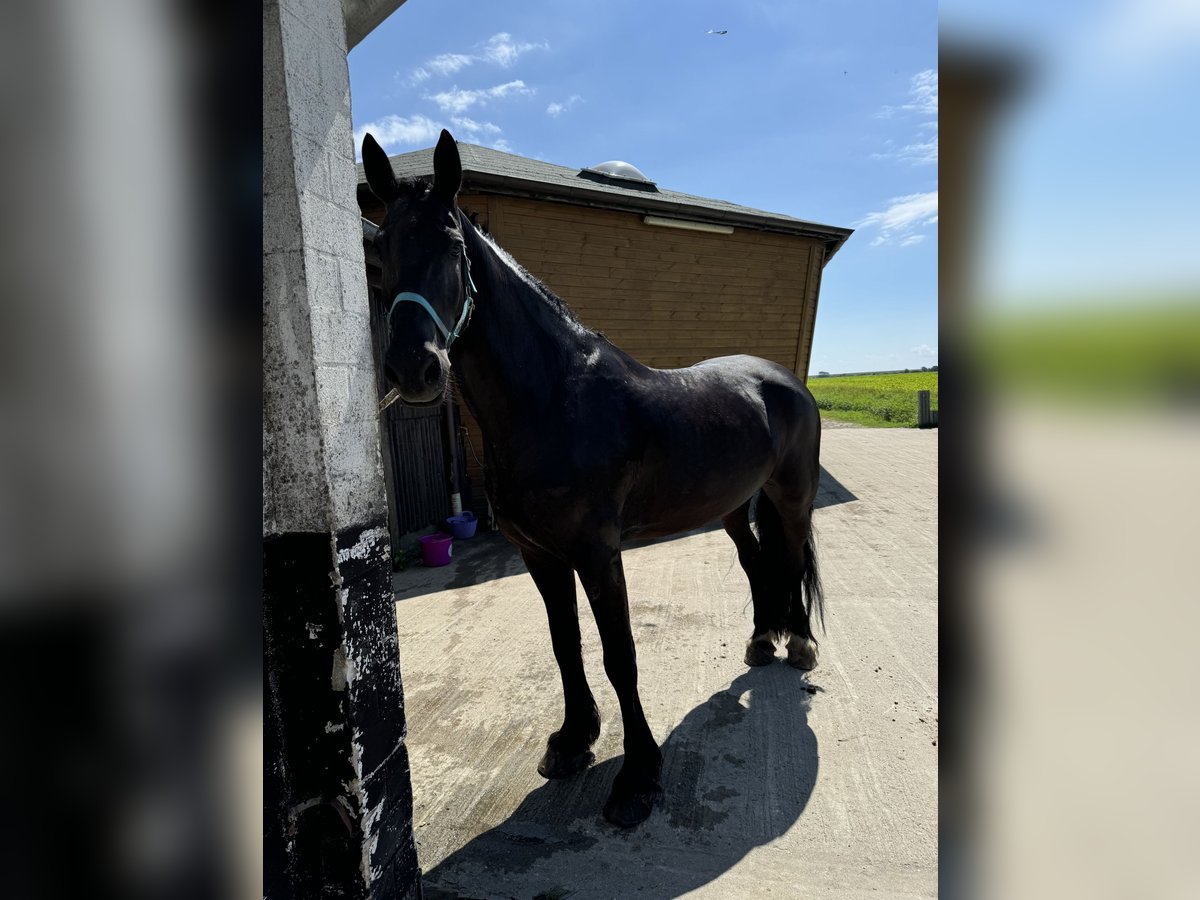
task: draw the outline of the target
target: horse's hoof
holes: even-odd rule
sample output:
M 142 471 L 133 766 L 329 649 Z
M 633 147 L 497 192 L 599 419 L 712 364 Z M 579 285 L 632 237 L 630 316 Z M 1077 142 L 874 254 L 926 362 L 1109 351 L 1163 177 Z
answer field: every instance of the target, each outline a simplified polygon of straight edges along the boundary
M 753 639 L 747 642 L 745 658 L 745 664 L 754 667 L 769 665 L 775 661 L 775 650 L 774 643 L 769 639 Z
M 588 749 L 575 754 L 564 754 L 548 747 L 547 750 L 537 768 L 538 773 L 543 777 L 551 780 L 568 778 L 585 770 L 595 762 L 595 755 Z
M 787 645 L 787 661 L 790 666 L 802 671 L 809 671 L 815 668 L 817 661 L 817 653 L 815 644 L 810 640 L 792 636 Z
M 605 805 L 603 812 L 604 818 L 611 823 L 622 828 L 630 828 L 639 824 L 649 817 L 658 791 L 645 791 L 636 793 L 618 795 L 614 792 L 609 798 Z

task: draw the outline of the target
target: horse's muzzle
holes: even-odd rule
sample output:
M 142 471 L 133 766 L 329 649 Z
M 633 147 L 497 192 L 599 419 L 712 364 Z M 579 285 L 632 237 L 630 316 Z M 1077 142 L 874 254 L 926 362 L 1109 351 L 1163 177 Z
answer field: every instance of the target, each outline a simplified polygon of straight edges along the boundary
M 441 354 L 426 347 L 406 359 L 387 358 L 384 365 L 385 378 L 389 385 L 398 389 L 401 401 L 409 405 L 430 405 L 441 400 L 448 378 L 448 366 Z

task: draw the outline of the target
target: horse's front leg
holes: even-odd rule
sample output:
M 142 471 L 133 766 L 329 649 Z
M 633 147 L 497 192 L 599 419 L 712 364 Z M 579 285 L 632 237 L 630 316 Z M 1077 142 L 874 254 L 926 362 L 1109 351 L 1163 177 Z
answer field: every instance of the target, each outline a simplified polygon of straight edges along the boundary
M 605 669 L 618 697 L 622 713 L 625 757 L 604 810 L 605 818 L 623 828 L 638 824 L 649 816 L 656 795 L 662 791 L 660 782 L 662 755 L 648 725 L 638 696 L 636 657 L 630 622 L 627 595 L 619 544 L 613 543 L 586 549 L 577 567 L 595 617 L 602 642 Z
M 554 652 L 561 674 L 565 705 L 564 721 L 561 728 L 549 737 L 545 754 L 538 766 L 538 773 L 549 779 L 565 778 L 584 770 L 595 760 L 590 748 L 599 735 L 600 721 L 598 710 L 586 679 L 581 652 L 581 639 L 578 619 L 574 571 L 568 564 L 538 552 L 522 550 L 522 555 L 546 606 Z

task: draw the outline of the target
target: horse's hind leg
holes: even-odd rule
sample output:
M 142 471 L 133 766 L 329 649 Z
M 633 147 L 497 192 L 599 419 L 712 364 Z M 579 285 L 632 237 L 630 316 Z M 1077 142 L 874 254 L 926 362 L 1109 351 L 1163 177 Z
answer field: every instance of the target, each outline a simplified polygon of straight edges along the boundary
M 751 666 L 763 666 L 775 660 L 774 638 L 783 628 L 783 610 L 778 598 L 771 595 L 779 590 L 773 583 L 764 551 L 750 526 L 749 509 L 751 501 L 747 501 L 722 519 L 725 530 L 733 540 L 737 549 L 739 561 L 750 583 L 754 612 L 754 629 L 746 647 L 745 662 Z
M 546 606 L 554 652 L 561 674 L 565 704 L 565 713 L 562 727 L 550 736 L 544 756 L 538 766 L 538 772 L 547 779 L 565 778 L 584 770 L 595 760 L 590 748 L 599 735 L 600 723 L 599 714 L 585 676 L 582 658 L 574 573 L 569 565 L 551 557 L 523 550 L 522 555 Z
M 792 667 L 806 671 L 815 668 L 817 660 L 817 648 L 811 627 L 811 617 L 817 611 L 814 607 L 821 602 L 819 595 L 820 587 L 817 576 L 815 550 L 812 539 L 811 513 L 811 509 L 785 520 L 785 532 L 787 536 L 790 579 L 796 586 L 787 616 L 787 628 L 790 634 L 787 644 L 787 661 Z
M 812 618 L 823 615 L 823 593 L 818 573 L 812 530 L 812 499 L 808 492 L 792 495 L 778 490 L 769 502 L 776 514 L 775 521 L 765 525 L 760 512 L 760 528 L 777 529 L 782 538 L 780 549 L 788 599 L 784 625 L 789 635 L 787 646 L 787 662 L 799 670 L 812 670 L 817 664 L 817 647 L 812 631 Z

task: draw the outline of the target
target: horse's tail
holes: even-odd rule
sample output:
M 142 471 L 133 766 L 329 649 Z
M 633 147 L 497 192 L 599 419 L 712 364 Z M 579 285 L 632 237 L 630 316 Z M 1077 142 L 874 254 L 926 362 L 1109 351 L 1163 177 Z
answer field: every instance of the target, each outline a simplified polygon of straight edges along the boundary
M 824 592 L 818 569 L 814 536 L 814 529 L 811 523 L 811 510 L 809 532 L 804 544 L 804 568 L 801 581 L 803 593 L 803 600 L 808 622 L 810 634 L 815 644 L 814 616 L 820 623 L 822 633 L 826 634 L 825 627 Z M 801 599 L 797 597 L 793 602 Z
M 815 621 L 819 621 L 824 634 L 824 594 L 817 563 L 815 542 L 811 522 L 812 509 L 808 511 L 809 529 L 802 546 L 798 548 L 789 548 L 785 528 L 778 509 L 764 491 L 758 495 L 757 516 L 758 535 L 768 589 L 765 600 L 770 606 L 764 617 L 771 631 L 780 632 L 788 629 L 787 623 L 803 616 L 807 622 L 809 634 L 813 634 Z

